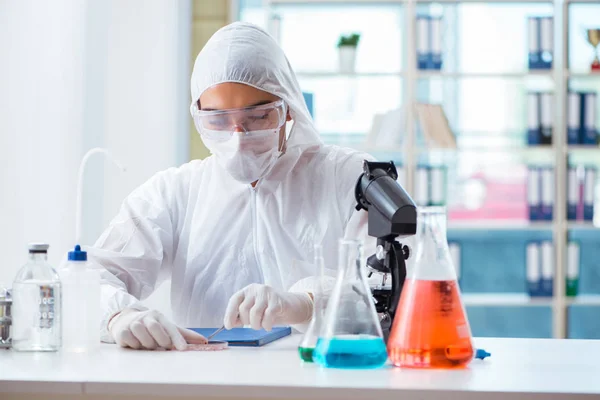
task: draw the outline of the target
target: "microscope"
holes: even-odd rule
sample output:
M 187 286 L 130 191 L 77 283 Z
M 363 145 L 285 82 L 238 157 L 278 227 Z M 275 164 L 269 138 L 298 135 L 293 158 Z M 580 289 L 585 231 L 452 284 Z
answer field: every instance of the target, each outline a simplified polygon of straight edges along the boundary
M 360 175 L 355 188 L 355 197 L 357 202 L 356 211 L 363 209 L 368 212 L 368 235 L 377 238 L 377 253 L 367 258 L 366 263 L 371 275 L 377 273 L 382 275 L 382 284 L 371 289 L 384 336 L 384 340 L 387 342 L 406 276 L 406 261 L 410 255 L 409 247 L 400 243 L 397 238 L 401 239 L 416 234 L 417 222 L 417 212 L 415 204 L 408 194 L 397 181 L 398 175 L 394 162 L 370 162 L 365 160 L 363 166 L 364 172 Z M 386 286 L 386 278 L 391 275 L 391 286 Z

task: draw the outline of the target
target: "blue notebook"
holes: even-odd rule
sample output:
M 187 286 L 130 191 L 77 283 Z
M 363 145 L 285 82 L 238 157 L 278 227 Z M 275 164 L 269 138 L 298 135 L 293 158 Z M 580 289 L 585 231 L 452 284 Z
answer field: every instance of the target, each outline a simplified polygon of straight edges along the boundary
M 254 330 L 250 328 L 234 328 L 230 330 L 224 330 L 211 339 L 217 341 L 224 341 L 228 342 L 229 346 L 236 346 L 257 347 L 262 346 L 291 334 L 291 327 L 274 327 L 270 332 L 263 330 Z M 192 328 L 190 329 L 206 337 L 210 336 L 218 328 Z

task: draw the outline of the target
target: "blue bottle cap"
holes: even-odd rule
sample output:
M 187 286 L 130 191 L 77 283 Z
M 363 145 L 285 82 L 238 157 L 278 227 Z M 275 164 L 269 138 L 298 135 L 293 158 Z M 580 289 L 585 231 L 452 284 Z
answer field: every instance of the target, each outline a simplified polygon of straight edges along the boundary
M 68 260 L 71 261 L 87 261 L 87 252 L 81 250 L 81 249 L 80 245 L 76 245 L 74 249 L 74 251 L 69 252 L 68 255 Z
M 487 352 L 483 349 L 476 349 L 476 351 L 475 358 L 480 359 L 484 359 L 491 356 L 491 354 Z

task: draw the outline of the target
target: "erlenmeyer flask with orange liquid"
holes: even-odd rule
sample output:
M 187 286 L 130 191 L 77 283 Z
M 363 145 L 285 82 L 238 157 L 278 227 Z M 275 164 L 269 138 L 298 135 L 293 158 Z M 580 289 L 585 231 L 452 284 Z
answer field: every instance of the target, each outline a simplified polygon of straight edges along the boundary
M 446 209 L 442 207 L 418 207 L 416 257 L 413 268 L 405 282 L 395 317 L 387 347 L 390 360 L 395 366 L 415 368 L 463 368 L 473 359 L 474 351 L 468 319 L 460 297 L 460 292 L 446 237 Z

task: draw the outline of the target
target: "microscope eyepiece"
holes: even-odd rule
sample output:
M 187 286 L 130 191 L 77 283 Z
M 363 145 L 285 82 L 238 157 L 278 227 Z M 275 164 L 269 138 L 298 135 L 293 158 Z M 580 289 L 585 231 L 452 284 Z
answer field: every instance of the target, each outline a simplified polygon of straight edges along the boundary
M 369 216 L 368 231 L 369 235 L 377 238 L 407 236 L 416 234 L 417 213 L 415 203 L 401 185 L 397 182 L 398 174 L 393 162 L 371 162 L 364 160 L 364 173 L 359 177 L 355 189 L 355 197 L 358 203 L 356 207 L 357 210 L 364 209 L 368 211 Z

